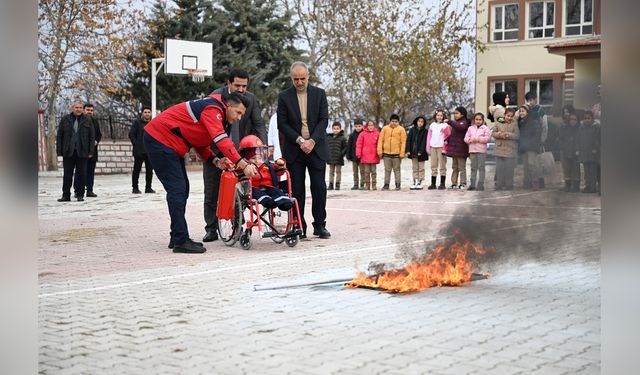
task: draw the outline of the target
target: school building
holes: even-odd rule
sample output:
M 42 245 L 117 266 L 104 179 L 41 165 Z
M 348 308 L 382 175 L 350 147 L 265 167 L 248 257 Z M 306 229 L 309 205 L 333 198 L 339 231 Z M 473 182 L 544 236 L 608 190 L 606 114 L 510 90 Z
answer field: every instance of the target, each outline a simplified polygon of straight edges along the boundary
M 563 105 L 572 104 L 578 109 L 590 109 L 594 104 L 599 103 L 598 88 L 600 81 L 601 19 L 600 6 L 601 0 L 477 0 L 477 34 L 487 49 L 476 52 L 476 79 L 475 96 L 476 110 L 486 112 L 488 106 L 492 104 L 492 94 L 497 91 L 506 91 L 511 99 L 511 105 L 523 105 L 526 91 L 537 92 L 539 103 L 552 115 L 559 116 Z

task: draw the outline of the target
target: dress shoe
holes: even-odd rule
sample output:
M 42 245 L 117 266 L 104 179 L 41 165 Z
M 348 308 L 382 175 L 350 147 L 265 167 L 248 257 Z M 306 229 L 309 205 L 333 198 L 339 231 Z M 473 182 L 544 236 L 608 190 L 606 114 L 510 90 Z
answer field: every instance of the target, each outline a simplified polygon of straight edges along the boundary
M 83 196 L 76 196 L 78 202 L 80 202 L 84 201 L 84 200 Z
M 331 236 L 330 232 L 328 232 L 324 226 L 322 226 L 314 228 L 313 235 L 315 235 L 323 239 L 329 239 Z
M 147 193 L 156 193 L 156 191 L 151 188 L 146 188 L 144 192 Z
M 93 193 L 95 192 L 90 191 L 86 193 L 86 197 L 97 197 L 97 194 Z
M 189 238 L 187 241 L 192 243 L 198 246 L 203 246 L 203 243 L 194 241 L 193 240 Z M 175 245 L 173 239 L 170 239 L 170 241 L 168 245 L 168 248 L 173 249 Z
M 132 191 L 133 194 L 141 194 L 142 192 L 137 188 L 133 188 Z
M 71 200 L 70 197 L 71 196 L 64 195 L 56 201 L 61 202 L 66 202 Z
M 218 235 L 216 231 L 207 231 L 206 235 L 203 237 L 202 241 L 205 242 L 211 242 L 217 240 L 218 240 Z
M 184 244 L 175 245 L 173 249 L 174 254 L 175 253 L 202 253 L 206 252 L 206 248 L 202 246 L 196 244 L 195 242 L 188 239 L 188 240 L 183 243 Z

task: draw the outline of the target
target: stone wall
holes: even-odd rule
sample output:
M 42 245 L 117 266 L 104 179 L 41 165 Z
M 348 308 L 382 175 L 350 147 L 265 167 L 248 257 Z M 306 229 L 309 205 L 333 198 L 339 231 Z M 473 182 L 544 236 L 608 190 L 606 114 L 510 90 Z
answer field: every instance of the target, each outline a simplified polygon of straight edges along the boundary
M 96 166 L 96 174 L 108 174 L 131 173 L 134 163 L 134 159 L 132 153 L 132 144 L 128 141 L 117 141 L 115 142 L 103 142 L 98 145 L 98 160 Z M 193 150 L 190 155 L 191 160 L 187 160 L 187 167 L 190 169 L 196 169 L 201 165 Z M 62 172 L 62 157 L 58 157 L 58 168 Z M 142 173 L 144 173 L 145 168 L 143 163 L 142 169 Z

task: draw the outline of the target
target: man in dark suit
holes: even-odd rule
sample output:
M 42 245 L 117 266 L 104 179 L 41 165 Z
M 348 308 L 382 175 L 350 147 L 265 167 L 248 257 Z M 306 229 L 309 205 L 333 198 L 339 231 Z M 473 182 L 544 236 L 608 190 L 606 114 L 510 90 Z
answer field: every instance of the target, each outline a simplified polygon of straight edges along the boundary
M 226 85 L 213 91 L 213 94 L 227 94 L 235 92 L 241 94 L 248 100 L 249 104 L 246 109 L 245 115 L 238 121 L 232 122 L 229 135 L 238 149 L 240 139 L 251 134 L 255 135 L 259 138 L 266 144 L 267 140 L 265 125 L 261 115 L 261 109 L 256 97 L 254 94 L 246 90 L 249 80 L 249 76 L 247 72 L 241 69 L 233 69 L 230 73 Z M 209 163 L 203 163 L 204 197 L 204 214 L 206 235 L 202 238 L 204 242 L 214 241 L 218 239 L 218 235 L 217 231 L 218 227 L 216 211 L 221 174 L 222 170 Z
M 94 185 L 96 164 L 98 159 L 98 145 L 101 140 L 102 135 L 98 121 L 94 118 L 94 108 L 93 104 L 89 103 L 84 103 L 84 114 L 88 117 L 94 128 L 95 138 L 95 147 L 94 152 L 92 157 L 87 160 L 86 183 L 86 197 L 97 197 L 93 190 Z M 76 169 L 76 180 L 78 177 L 78 172 Z
M 144 147 L 143 137 L 144 133 L 144 127 L 148 124 L 151 119 L 151 107 L 145 105 L 142 110 L 141 118 L 136 119 L 132 124 L 128 135 L 132 145 L 132 151 L 134 158 L 134 164 L 132 174 L 132 194 L 140 194 L 142 193 L 139 188 L 139 177 L 143 163 L 145 167 L 145 193 L 156 193 L 152 188 L 153 172 L 153 167 Z
M 72 108 L 72 112 L 61 119 L 57 130 L 56 145 L 57 155 L 63 157 L 63 196 L 57 201 L 61 202 L 70 201 L 70 190 L 73 182 L 76 197 L 78 201 L 84 201 L 85 184 L 87 164 L 87 160 L 92 157 L 95 147 L 95 134 L 93 126 L 88 117 L 84 115 L 83 103 L 79 102 L 75 102 Z M 73 181 L 74 175 L 74 170 L 77 170 L 76 181 Z
M 325 90 L 308 84 L 309 78 L 309 71 L 307 65 L 302 62 L 294 62 L 290 70 L 293 86 L 281 92 L 278 97 L 277 118 L 279 132 L 285 137 L 282 152 L 283 156 L 287 162 L 291 177 L 292 195 L 297 199 L 303 226 L 303 234 L 301 238 L 306 238 L 306 231 L 307 225 L 304 218 L 305 198 L 305 185 L 306 169 L 309 173 L 311 182 L 310 188 L 312 197 L 313 234 L 322 238 L 330 238 L 330 234 L 326 228 L 326 199 L 327 189 L 325 181 L 326 162 L 329 156 L 328 142 L 326 136 L 326 130 L 328 123 L 328 105 Z

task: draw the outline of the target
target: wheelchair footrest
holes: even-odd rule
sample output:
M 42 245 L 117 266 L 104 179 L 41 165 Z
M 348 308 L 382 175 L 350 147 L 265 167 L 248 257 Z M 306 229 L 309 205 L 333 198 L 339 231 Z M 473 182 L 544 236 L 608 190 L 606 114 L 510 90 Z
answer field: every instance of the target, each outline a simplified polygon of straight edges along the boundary
M 297 236 L 302 234 L 303 233 L 301 229 L 297 229 L 292 231 L 291 232 L 281 236 L 283 238 L 288 238 Z

